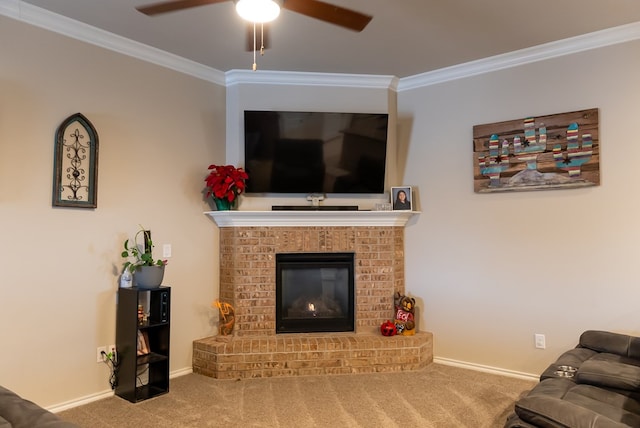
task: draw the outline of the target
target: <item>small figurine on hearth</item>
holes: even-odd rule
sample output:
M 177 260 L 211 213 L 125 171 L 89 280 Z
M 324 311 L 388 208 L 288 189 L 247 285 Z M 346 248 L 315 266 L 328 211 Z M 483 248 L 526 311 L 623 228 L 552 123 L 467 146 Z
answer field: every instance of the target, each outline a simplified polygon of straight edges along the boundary
M 415 335 L 415 299 L 396 292 L 394 299 L 395 307 L 395 319 L 394 321 L 398 335 Z
M 219 301 L 221 300 L 216 300 L 212 306 L 219 308 L 219 334 L 224 336 L 229 335 L 232 333 L 235 321 L 235 313 L 234 309 L 231 304 L 224 302 Z
M 393 336 L 397 334 L 397 329 L 394 323 L 389 320 L 383 322 L 380 327 L 381 334 L 384 336 Z

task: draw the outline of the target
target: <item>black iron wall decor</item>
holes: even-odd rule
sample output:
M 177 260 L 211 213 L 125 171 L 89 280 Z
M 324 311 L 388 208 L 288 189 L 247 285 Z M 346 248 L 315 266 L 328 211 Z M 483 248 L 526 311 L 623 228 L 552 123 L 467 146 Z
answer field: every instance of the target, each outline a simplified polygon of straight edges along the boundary
M 76 113 L 63 121 L 56 131 L 55 142 L 54 176 L 53 195 L 53 206 L 85 208 L 97 208 L 97 203 L 98 141 L 98 134 L 89 120 L 80 113 Z

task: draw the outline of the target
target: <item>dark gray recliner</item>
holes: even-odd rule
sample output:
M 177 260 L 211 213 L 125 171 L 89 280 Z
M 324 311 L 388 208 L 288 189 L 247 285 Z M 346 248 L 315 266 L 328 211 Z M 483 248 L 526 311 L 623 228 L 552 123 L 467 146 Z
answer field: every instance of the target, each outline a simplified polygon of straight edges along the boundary
M 528 394 L 517 401 L 514 412 L 507 420 L 504 428 L 528 428 L 539 427 L 562 428 L 603 428 L 640 427 L 640 338 L 612 332 L 589 330 L 581 335 L 577 347 L 564 353 L 541 374 L 539 383 Z
M 5 388 L 0 386 L 0 428 L 79 428 L 75 425 L 64 421 L 54 414 L 32 402 L 22 398 L 13 392 Z

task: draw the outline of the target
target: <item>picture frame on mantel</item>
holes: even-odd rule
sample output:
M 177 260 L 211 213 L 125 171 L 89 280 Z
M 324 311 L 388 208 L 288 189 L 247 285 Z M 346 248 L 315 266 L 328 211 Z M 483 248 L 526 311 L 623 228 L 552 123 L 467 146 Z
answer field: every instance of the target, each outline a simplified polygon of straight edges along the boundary
M 97 133 L 91 122 L 82 113 L 76 113 L 65 119 L 58 128 L 55 135 L 54 162 L 52 205 L 58 207 L 97 208 L 98 153 L 99 143 Z
M 392 187 L 390 193 L 391 197 L 392 209 L 395 211 L 413 211 L 412 204 L 412 188 L 409 186 L 402 186 L 400 187 Z

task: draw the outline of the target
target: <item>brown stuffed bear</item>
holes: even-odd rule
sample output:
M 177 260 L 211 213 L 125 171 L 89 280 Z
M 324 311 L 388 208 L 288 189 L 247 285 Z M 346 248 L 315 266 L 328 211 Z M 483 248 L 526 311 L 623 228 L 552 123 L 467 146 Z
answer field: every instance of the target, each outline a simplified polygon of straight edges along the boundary
M 415 334 L 415 320 L 414 316 L 415 310 L 415 299 L 396 292 L 394 299 L 395 307 L 395 318 L 394 322 L 397 330 L 397 334 L 406 335 L 411 335 Z

